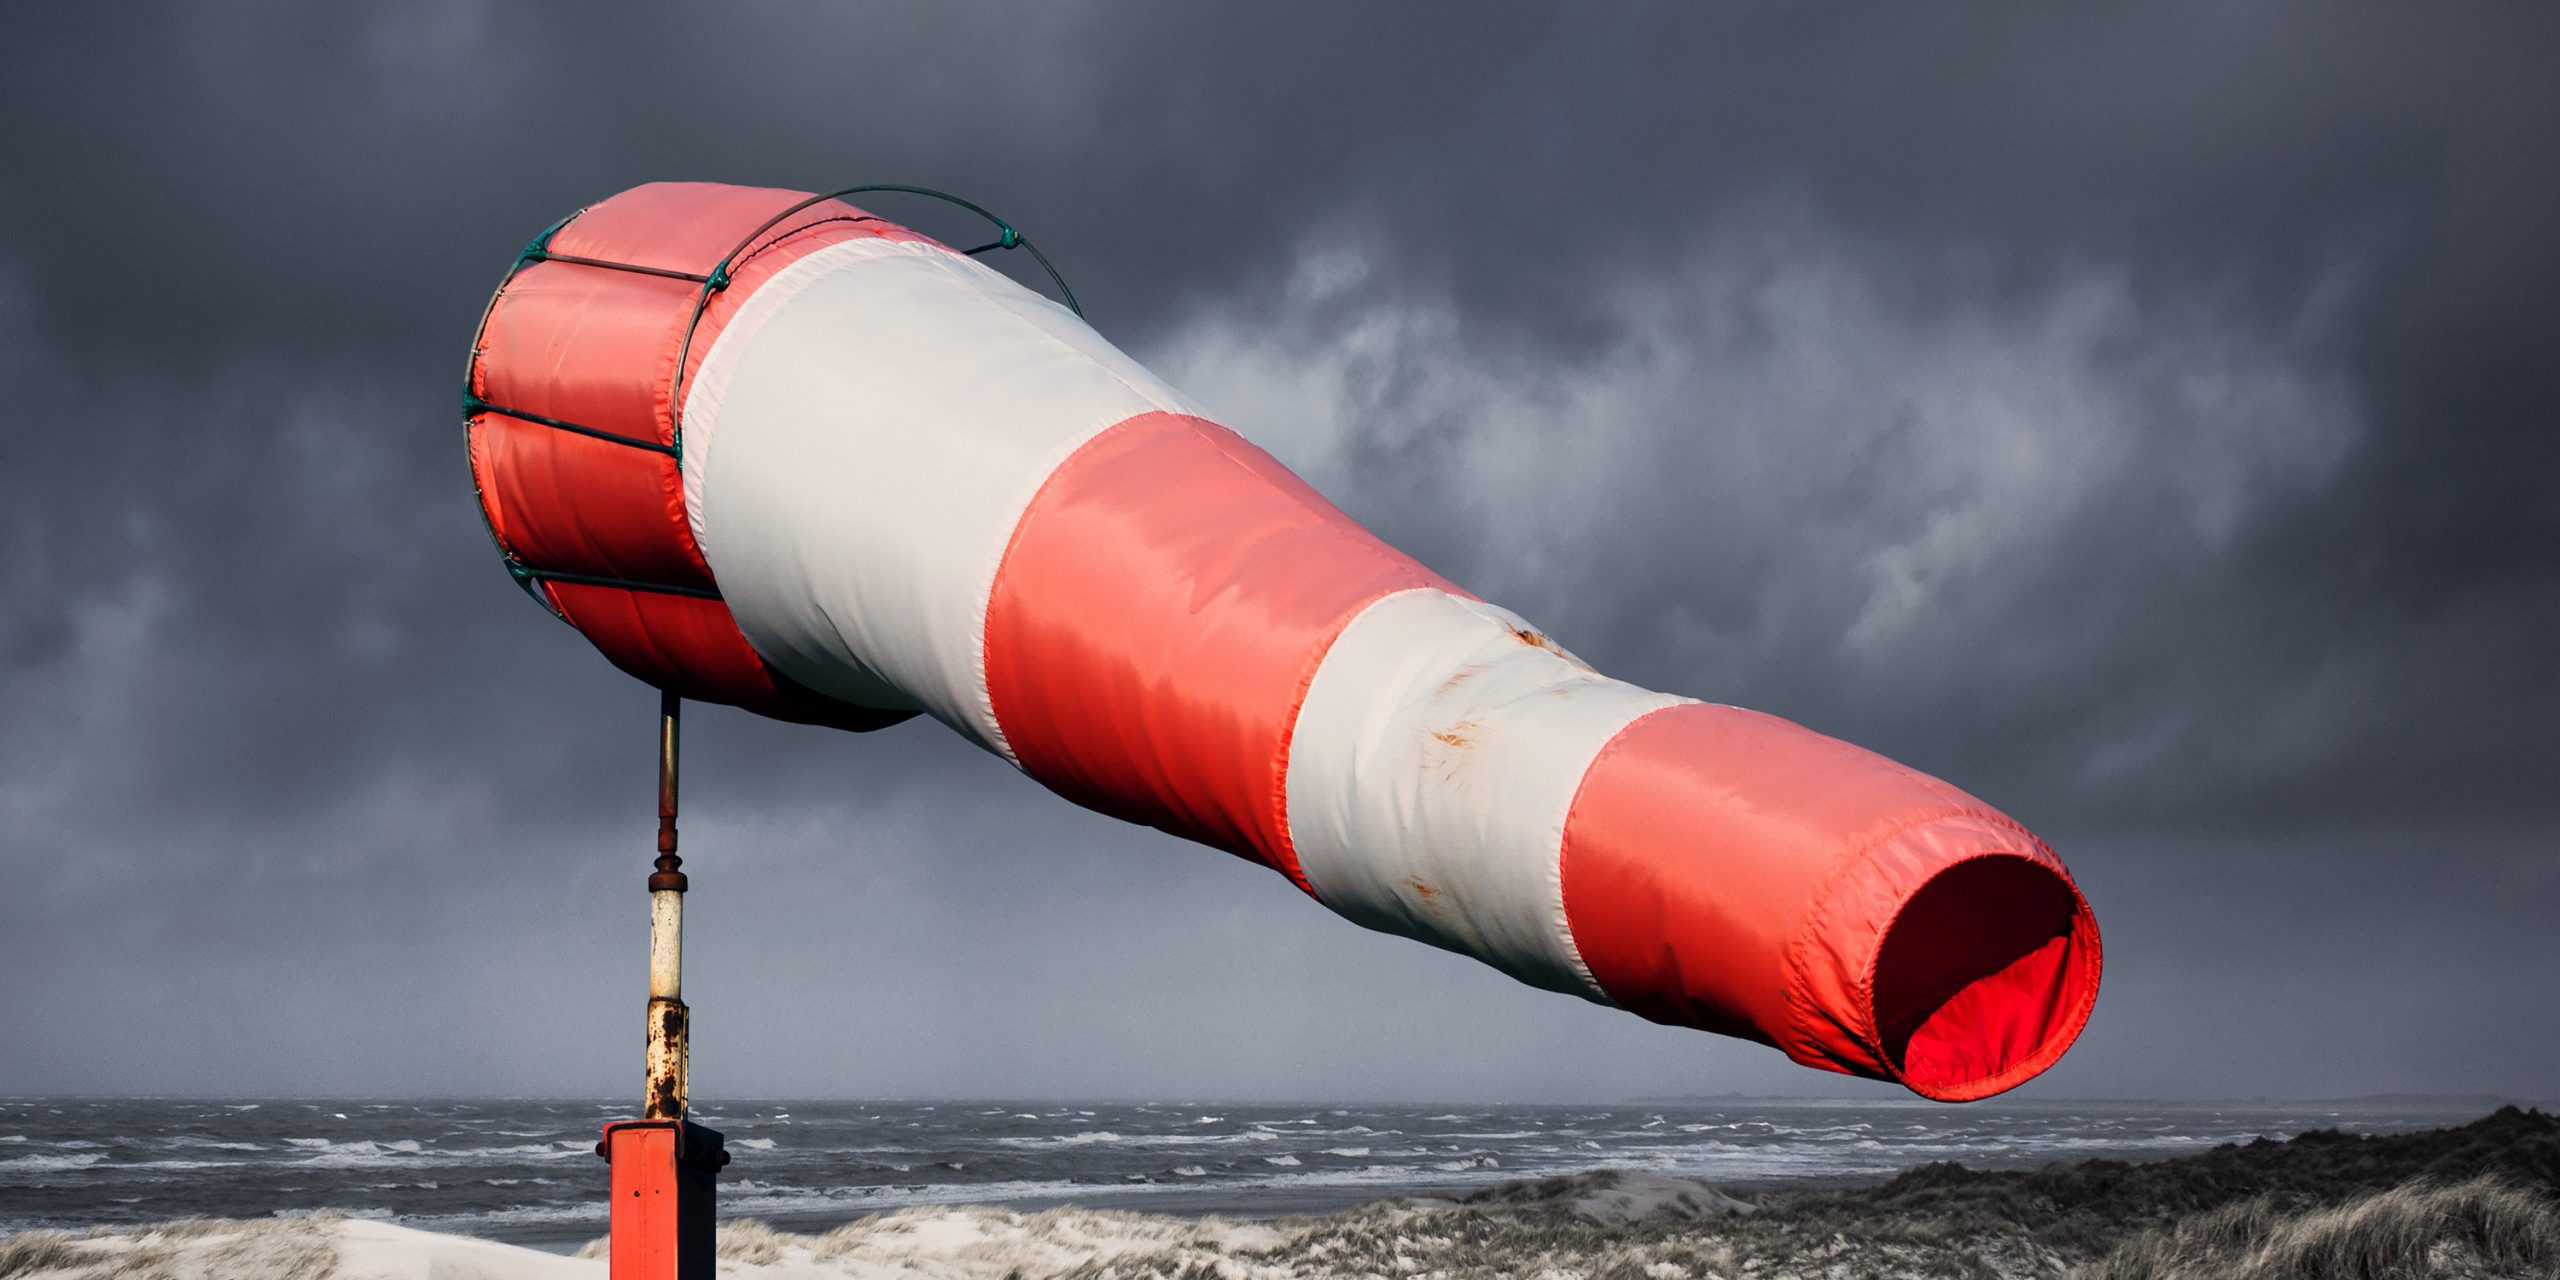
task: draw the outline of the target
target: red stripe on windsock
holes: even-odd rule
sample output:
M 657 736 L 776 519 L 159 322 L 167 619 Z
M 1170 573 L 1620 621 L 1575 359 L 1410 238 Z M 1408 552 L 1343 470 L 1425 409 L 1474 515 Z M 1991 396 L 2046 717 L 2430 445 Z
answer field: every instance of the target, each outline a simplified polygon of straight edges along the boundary
M 1564 908 L 1579 953 L 1614 1001 L 1648 1019 L 1770 1042 L 1806 1065 L 1901 1082 L 1927 1097 L 1954 1102 L 2000 1093 L 2057 1061 L 2086 1023 L 2100 981 L 2101 946 L 2090 911 L 2064 868 L 2038 839 L 1962 791 L 1883 757 L 1766 714 L 1696 703 L 1654 712 L 1624 729 L 1594 760 L 1570 809 L 1560 857 Z
M 990 595 L 985 635 L 987 689 L 1006 741 L 1027 773 L 1078 804 L 1259 860 L 1306 887 L 1287 831 L 1285 785 L 1291 731 L 1313 673 L 1343 626 L 1366 605 L 1397 590 L 1449 584 L 1356 524 L 1267 454 L 1221 425 L 1161 412 L 1122 421 L 1081 446 L 1044 484 L 1017 526 Z

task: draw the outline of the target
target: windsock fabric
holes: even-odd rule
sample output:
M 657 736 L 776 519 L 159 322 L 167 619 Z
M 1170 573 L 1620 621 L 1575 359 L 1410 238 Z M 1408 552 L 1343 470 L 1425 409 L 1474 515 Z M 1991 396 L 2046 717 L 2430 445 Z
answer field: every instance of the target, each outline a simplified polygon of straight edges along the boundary
M 1640 688 L 1602 675 L 1519 616 L 1477 599 L 1366 532 L 1282 466 L 1155 378 L 1071 314 L 961 253 L 835 201 L 795 213 L 714 271 L 739 235 L 803 198 L 799 193 L 655 183 L 576 215 L 498 293 L 473 358 L 472 466 L 493 534 L 519 577 L 625 670 L 678 693 L 792 719 L 866 730 L 921 712 L 944 722 L 1074 802 L 1260 861 L 1352 921 L 1473 956 L 1529 984 L 1623 1007 L 1648 1019 L 1760 1040 L 1813 1067 L 1899 1081 L 1929 1098 L 1966 1101 L 2013 1087 L 2057 1061 L 2087 1020 L 2102 967 L 2097 927 L 2067 870 L 2033 834 L 1948 784 L 1777 718 Z

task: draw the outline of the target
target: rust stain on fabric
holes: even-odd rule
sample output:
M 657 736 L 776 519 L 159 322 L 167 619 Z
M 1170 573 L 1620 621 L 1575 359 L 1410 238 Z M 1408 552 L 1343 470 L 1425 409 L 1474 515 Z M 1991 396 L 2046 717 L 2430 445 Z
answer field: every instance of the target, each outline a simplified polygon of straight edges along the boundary
M 1526 628 L 1512 628 L 1511 633 L 1514 639 L 1524 645 L 1542 649 L 1561 655 L 1564 651 L 1548 638 L 1532 629 Z
M 1472 718 L 1459 721 L 1445 729 L 1431 731 L 1431 737 L 1450 747 L 1466 750 L 1477 746 L 1484 727 Z
M 1440 905 L 1440 890 L 1417 877 L 1408 876 L 1403 882 L 1406 887 L 1411 890 L 1416 902 L 1427 910 L 1436 911 Z
M 1473 662 L 1462 667 L 1439 687 L 1437 694 L 1446 694 L 1457 688 L 1463 682 L 1482 671 L 1485 665 L 1481 662 Z

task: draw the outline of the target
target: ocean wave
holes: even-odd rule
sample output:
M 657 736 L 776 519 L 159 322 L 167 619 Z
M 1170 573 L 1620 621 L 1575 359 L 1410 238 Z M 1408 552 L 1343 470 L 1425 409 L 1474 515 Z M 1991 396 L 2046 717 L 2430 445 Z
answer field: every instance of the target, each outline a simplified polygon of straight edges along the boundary
M 23 1172 L 53 1172 L 87 1168 L 98 1164 L 106 1158 L 103 1153 L 81 1153 L 69 1155 L 36 1155 L 0 1160 L 0 1170 Z
M 1049 1140 L 1059 1145 L 1084 1145 L 1098 1143 L 1118 1143 L 1123 1141 L 1122 1135 L 1115 1132 L 1104 1130 L 1093 1130 L 1056 1135 Z
M 592 1155 L 592 1145 L 576 1141 L 449 1148 L 429 1147 L 416 1138 L 389 1141 L 295 1138 L 284 1141 L 310 1154 L 292 1164 L 305 1168 L 369 1168 L 509 1162 L 568 1160 Z
M 1061 1146 L 1116 1145 L 1134 1148 L 1197 1148 L 1224 1145 L 1278 1141 L 1309 1136 L 1276 1133 L 1266 1129 L 1250 1129 L 1233 1133 L 1215 1134 L 1185 1133 L 1129 1134 L 1111 1130 L 1085 1130 L 1045 1135 L 1008 1135 L 977 1140 L 993 1145 L 1017 1149 L 1053 1149 Z M 842 1147 L 837 1150 L 913 1150 L 912 1147 L 882 1148 Z
M 174 1135 L 157 1140 L 164 1146 L 175 1148 L 252 1152 L 268 1150 L 263 1144 L 252 1142 L 222 1141 L 190 1135 Z

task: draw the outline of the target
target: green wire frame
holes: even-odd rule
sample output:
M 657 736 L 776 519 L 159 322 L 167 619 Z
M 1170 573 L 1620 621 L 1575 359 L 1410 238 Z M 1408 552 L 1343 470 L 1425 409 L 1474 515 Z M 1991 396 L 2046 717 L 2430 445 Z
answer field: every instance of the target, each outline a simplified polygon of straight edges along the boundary
M 681 471 L 683 389 L 692 343 L 712 298 L 730 285 L 732 267 L 769 231 L 807 209 L 845 196 L 873 192 L 912 194 L 943 201 L 981 217 L 997 228 L 997 240 L 961 252 L 968 256 L 1019 248 L 1029 252 L 1058 290 L 1064 305 L 1081 320 L 1085 316 L 1069 285 L 1045 255 L 1013 225 L 978 204 L 937 189 L 899 184 L 862 184 L 804 198 L 767 219 L 738 241 L 707 275 L 549 252 L 550 240 L 588 209 L 582 208 L 552 224 L 517 256 L 484 307 L 466 367 L 465 420 L 490 412 L 612 443 L 669 455 Z M 498 298 L 524 267 L 546 260 L 700 283 L 701 287 L 687 321 L 669 394 L 670 443 L 665 445 L 490 403 L 480 398 L 470 381 Z M 538 589 L 539 582 L 554 581 L 718 600 L 722 596 L 713 589 L 538 569 L 525 564 L 497 535 L 475 472 L 474 485 L 484 525 L 518 585 L 557 616 L 567 619 Z

